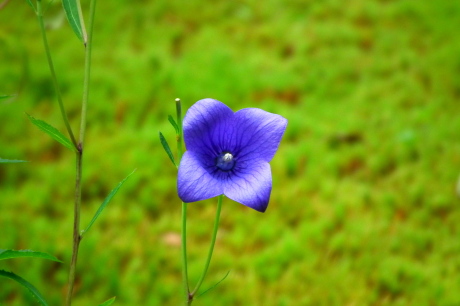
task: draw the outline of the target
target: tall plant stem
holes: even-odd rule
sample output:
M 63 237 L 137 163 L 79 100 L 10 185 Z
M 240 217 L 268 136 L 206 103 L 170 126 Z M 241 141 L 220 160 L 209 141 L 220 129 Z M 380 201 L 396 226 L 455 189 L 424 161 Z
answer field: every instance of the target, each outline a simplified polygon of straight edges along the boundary
M 202 284 L 207 273 L 211 260 L 216 240 L 221 211 L 223 199 L 223 195 L 218 196 L 218 201 L 215 220 L 210 247 L 208 253 L 208 254 L 202 274 L 195 288 L 189 295 L 189 305 L 190 305 L 192 301 L 194 296 L 198 291 Z
M 87 106 L 89 97 L 89 88 L 91 65 L 92 44 L 93 32 L 94 20 L 96 4 L 96 0 L 91 0 L 90 5 L 90 14 L 88 34 L 88 39 L 86 44 L 85 53 L 85 60 L 84 81 L 83 88 L 82 109 L 81 113 L 80 136 L 80 144 L 83 150 L 84 141 L 86 129 Z
M 76 177 L 75 192 L 74 215 L 73 238 L 73 246 L 71 263 L 69 272 L 68 289 L 66 300 L 66 305 L 69 306 L 71 305 L 73 291 L 75 279 L 75 273 L 78 254 L 79 247 L 81 239 L 80 228 L 80 218 L 81 196 L 81 187 L 82 165 L 82 152 L 80 147 L 76 155 Z
M 190 292 L 188 281 L 188 271 L 187 258 L 186 235 L 186 223 L 187 207 L 187 203 L 183 202 L 182 203 L 182 227 L 181 238 L 182 262 L 182 266 L 183 282 L 184 292 L 186 300 L 186 305 L 190 305 L 191 301 Z
M 43 11 L 42 7 L 41 0 L 37 0 L 37 16 L 39 23 L 44 45 L 47 58 L 55 89 L 61 114 L 67 130 L 73 144 L 77 149 L 77 143 L 69 122 L 65 109 L 62 99 L 60 88 L 58 84 L 57 78 L 54 67 L 49 46 L 45 28 L 43 18 Z
M 85 24 L 85 20 L 84 20 L 82 11 L 81 6 L 80 0 L 76 0 L 76 5 L 78 10 L 78 14 L 81 26 L 82 33 L 82 37 L 85 47 L 86 45 L 88 36 L 87 38 L 87 36 Z
M 176 106 L 176 118 L 179 129 L 179 131 L 177 134 L 177 151 L 179 163 L 183 153 L 183 149 L 182 140 L 183 136 L 182 117 L 182 113 L 181 102 L 179 98 L 177 98 L 176 100 L 175 98 Z
M 190 295 L 190 291 L 188 281 L 188 276 L 187 253 L 186 235 L 187 227 L 187 203 L 182 202 L 182 219 L 181 242 L 182 264 L 182 272 L 184 292 L 185 297 L 186 305 L 189 305 Z M 183 152 L 182 143 L 183 132 L 182 121 L 182 113 L 181 102 L 179 98 L 175 99 L 176 109 L 176 119 L 179 129 L 176 135 L 177 151 L 177 157 L 180 163 Z
M 69 272 L 68 291 L 66 301 L 67 306 L 71 306 L 74 285 L 75 281 L 75 274 L 79 247 L 82 237 L 80 233 L 80 218 L 81 196 L 82 165 L 83 161 L 84 143 L 86 128 L 87 107 L 89 96 L 89 89 L 91 65 L 92 38 L 93 34 L 94 18 L 95 14 L 96 0 L 91 0 L 90 6 L 89 33 L 87 42 L 85 46 L 85 57 L 84 80 L 83 89 L 82 106 L 79 142 L 77 146 L 76 165 L 76 173 L 75 196 L 74 211 L 73 244 L 72 258 Z

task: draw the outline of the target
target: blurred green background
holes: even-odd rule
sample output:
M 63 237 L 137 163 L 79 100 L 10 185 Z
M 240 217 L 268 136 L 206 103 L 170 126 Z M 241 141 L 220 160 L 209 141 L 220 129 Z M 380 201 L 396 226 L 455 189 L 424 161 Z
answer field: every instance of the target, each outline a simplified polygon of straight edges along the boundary
M 174 135 L 166 116 L 174 113 L 174 98 L 181 97 L 185 108 L 206 96 L 221 100 L 235 110 L 255 106 L 285 116 L 290 122 L 277 155 L 272 162 L 273 189 L 269 208 L 264 215 L 225 198 L 216 250 L 203 290 L 216 283 L 230 270 L 227 280 L 195 302 L 201 305 L 460 305 L 460 201 L 455 189 L 460 172 L 460 37 L 460 2 L 448 0 L 430 1 L 413 0 L 241 1 L 98 1 L 95 27 L 91 92 L 84 173 L 82 226 L 86 225 L 108 192 L 136 167 L 136 173 L 129 179 L 82 242 L 80 250 L 75 305 L 94 305 L 117 295 L 116 305 L 179 305 L 182 295 L 179 237 L 181 208 L 175 187 L 175 170 L 158 142 L 159 129 L 173 143 Z M 57 104 L 35 14 L 25 1 L 12 1 L 0 11 L 0 94 L 16 94 L 14 98 L 0 101 L 0 158 L 29 160 L 24 164 L 1 164 L 0 169 L 0 248 L 29 249 L 47 252 L 63 260 L 62 264 L 33 259 L 2 260 L 0 268 L 14 271 L 35 284 L 53 306 L 63 302 L 71 252 L 74 176 L 74 155 L 33 126 L 24 113 L 28 113 L 65 131 Z M 79 126 L 84 50 L 66 22 L 60 2 L 55 0 L 46 11 L 48 34 L 63 95 L 74 130 Z M 196 283 L 206 255 L 216 206 L 215 200 L 189 204 L 189 257 L 191 284 Z M 0 305 L 33 305 L 33 301 L 17 283 L 0 278 Z M 86 16 L 89 1 L 82 1 Z

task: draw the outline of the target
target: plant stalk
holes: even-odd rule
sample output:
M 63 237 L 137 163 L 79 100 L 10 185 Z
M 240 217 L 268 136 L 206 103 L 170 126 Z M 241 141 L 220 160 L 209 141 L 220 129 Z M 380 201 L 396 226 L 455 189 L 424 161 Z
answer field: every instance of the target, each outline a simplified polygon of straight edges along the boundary
M 37 16 L 39 23 L 46 54 L 55 89 L 61 114 L 68 133 L 76 149 L 77 145 L 76 139 L 70 125 L 65 109 L 62 99 L 62 97 L 60 89 L 54 67 L 49 46 L 43 19 L 43 11 L 42 7 L 41 0 L 37 0 Z
M 73 245 L 72 258 L 69 273 L 68 291 L 65 305 L 70 306 L 72 302 L 72 298 L 75 280 L 75 274 L 79 247 L 82 237 L 80 231 L 81 190 L 82 168 L 84 145 L 84 141 L 86 129 L 87 107 L 89 96 L 89 89 L 91 65 L 92 39 L 93 34 L 94 18 L 95 14 L 96 0 L 90 0 L 90 11 L 89 26 L 88 39 L 85 45 L 85 58 L 82 105 L 81 118 L 79 141 L 77 148 L 76 163 L 76 178 L 75 193 L 73 239 Z
M 85 134 L 86 130 L 87 106 L 89 98 L 89 89 L 91 66 L 92 42 L 95 12 L 96 4 L 96 0 L 91 0 L 90 5 L 90 13 L 88 34 L 87 42 L 85 46 L 85 60 L 84 81 L 83 88 L 82 109 L 81 113 L 80 136 L 79 138 L 82 151 L 83 151 Z
M 211 260 L 216 240 L 221 211 L 223 199 L 223 195 L 218 196 L 218 201 L 215 220 L 210 247 L 208 253 L 208 254 L 202 274 L 195 288 L 189 295 L 189 305 L 190 305 L 192 301 L 194 296 L 198 291 L 202 284 L 207 273 Z
M 177 142 L 178 158 L 179 162 L 180 162 L 183 152 L 182 140 L 183 136 L 182 116 L 181 100 L 178 98 L 176 100 L 175 98 L 176 106 L 176 120 L 179 128 L 179 132 L 177 135 Z
M 187 224 L 186 220 L 187 212 L 187 203 L 182 202 L 182 217 L 181 243 L 182 263 L 182 269 L 183 283 L 185 299 L 185 305 L 190 305 L 191 302 L 190 297 L 190 291 L 188 281 L 188 275 L 187 252 L 186 236 Z M 183 134 L 182 129 L 182 117 L 181 102 L 179 98 L 175 99 L 176 109 L 176 120 L 179 130 L 176 135 L 177 149 L 177 156 L 179 163 L 183 154 L 182 143 L 182 138 Z
M 182 266 L 183 284 L 186 301 L 186 305 L 190 305 L 191 301 L 190 296 L 190 291 L 188 281 L 188 272 L 186 242 L 186 223 L 187 207 L 187 203 L 183 202 L 182 203 L 182 227 L 181 238 L 182 260 Z
M 74 215 L 73 238 L 73 246 L 71 263 L 69 272 L 68 289 L 65 305 L 70 306 L 71 304 L 75 280 L 75 275 L 78 253 L 80 243 L 81 239 L 80 230 L 80 218 L 81 196 L 81 189 L 82 167 L 82 152 L 80 146 L 76 156 L 76 173 L 75 196 Z
M 87 35 L 84 18 L 83 19 L 83 14 L 82 12 L 80 0 L 76 0 L 76 1 L 78 12 L 80 22 L 82 31 L 82 39 L 85 47 L 86 47 L 87 41 Z

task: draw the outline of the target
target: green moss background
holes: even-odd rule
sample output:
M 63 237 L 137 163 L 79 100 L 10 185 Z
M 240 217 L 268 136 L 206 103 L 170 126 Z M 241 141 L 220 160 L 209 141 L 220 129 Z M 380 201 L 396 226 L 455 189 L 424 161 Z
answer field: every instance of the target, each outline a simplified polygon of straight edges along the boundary
M 264 215 L 225 198 L 216 250 L 203 290 L 211 286 L 230 271 L 227 280 L 195 302 L 201 305 L 460 305 L 460 200 L 455 188 L 460 174 L 460 2 L 447 0 L 431 1 L 410 0 L 242 1 L 98 1 L 94 40 L 92 79 L 84 173 L 82 224 L 87 224 L 107 193 L 133 169 L 138 168 L 110 204 L 81 245 L 74 305 L 94 305 L 117 295 L 116 305 L 177 305 L 181 302 L 180 223 L 180 203 L 175 190 L 175 168 L 171 165 L 157 138 L 160 129 L 171 142 L 175 138 L 166 116 L 174 113 L 174 98 L 181 97 L 185 108 L 206 96 L 220 100 L 234 109 L 257 107 L 283 115 L 290 121 L 279 151 L 272 162 L 273 189 L 269 208 Z M 16 94 L 14 98 L 0 101 L 0 158 L 29 160 L 25 163 L 0 165 L 0 248 L 29 249 L 47 252 L 63 260 L 64 264 L 28 259 L 1 261 L 0 268 L 14 271 L 35 284 L 53 306 L 63 304 L 71 252 L 74 169 L 74 155 L 30 124 L 24 112 L 66 131 L 60 117 L 36 17 L 25 1 L 12 1 L 0 11 L 0 94 Z M 59 0 L 50 4 L 45 17 L 59 81 L 73 129 L 79 125 L 84 51 L 67 23 Z M 196 283 L 207 251 L 216 205 L 214 200 L 189 204 L 189 258 L 191 282 Z M 5 278 L 0 279 L 0 305 L 34 305 L 21 286 Z M 81 1 L 87 13 L 88 1 Z

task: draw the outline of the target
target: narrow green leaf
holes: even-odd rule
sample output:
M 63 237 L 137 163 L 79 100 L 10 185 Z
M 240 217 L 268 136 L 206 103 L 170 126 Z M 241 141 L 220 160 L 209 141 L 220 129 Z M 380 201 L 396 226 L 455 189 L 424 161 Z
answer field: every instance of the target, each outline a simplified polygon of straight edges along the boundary
M 80 21 L 84 19 L 81 16 L 80 2 L 76 0 L 62 0 L 63 5 L 67 19 L 72 29 L 80 40 L 86 45 L 87 39 L 86 31 L 83 24 Z
M 81 234 L 82 237 L 90 229 L 101 213 L 113 197 L 118 191 L 120 188 L 126 181 L 136 170 L 133 170 L 131 173 L 116 186 L 105 199 L 97 211 L 87 227 L 86 228 Z
M 73 151 L 77 151 L 72 143 L 72 142 L 59 131 L 55 128 L 47 123 L 41 120 L 36 119 L 28 114 L 27 115 L 31 122 L 54 139 L 66 147 L 72 150 Z
M 176 132 L 176 134 L 179 134 L 180 130 L 179 131 L 179 127 L 171 115 L 168 115 L 168 119 L 171 124 L 174 128 Z
M 48 306 L 47 302 L 45 300 L 38 290 L 31 284 L 27 281 L 21 277 L 12 272 L 9 272 L 4 270 L 0 270 L 0 276 L 3 276 L 12 279 L 16 281 L 28 289 L 29 293 L 42 305 L 44 306 Z
M 31 0 L 27 0 L 28 4 L 31 6 L 35 13 L 36 13 L 36 9 L 33 4 Z
M 203 292 L 197 296 L 197 298 L 203 295 L 214 288 L 227 278 L 228 274 L 229 276 L 230 271 L 228 271 L 226 275 L 218 282 Z
M 0 158 L 0 163 L 22 163 L 27 162 L 29 161 L 19 160 L 14 160 L 4 159 Z
M 51 255 L 43 252 L 38 252 L 30 250 L 16 250 L 4 249 L 0 249 L 0 260 L 9 259 L 14 258 L 29 257 L 39 258 L 46 259 L 58 262 L 63 262 Z
M 165 138 L 161 132 L 159 132 L 159 137 L 162 145 L 168 156 L 172 162 L 176 167 L 176 168 L 178 167 L 176 163 L 175 162 L 173 154 Z
M 13 95 L 0 95 L 0 99 L 7 99 L 5 98 L 13 97 Z
M 112 305 L 116 298 L 117 297 L 112 297 L 112 298 L 98 305 L 101 306 L 107 306 Z

